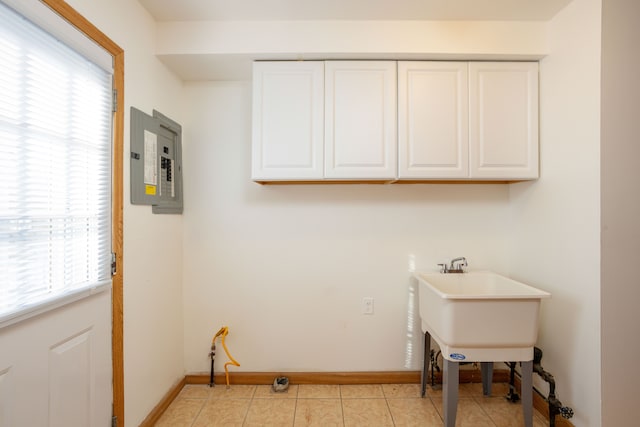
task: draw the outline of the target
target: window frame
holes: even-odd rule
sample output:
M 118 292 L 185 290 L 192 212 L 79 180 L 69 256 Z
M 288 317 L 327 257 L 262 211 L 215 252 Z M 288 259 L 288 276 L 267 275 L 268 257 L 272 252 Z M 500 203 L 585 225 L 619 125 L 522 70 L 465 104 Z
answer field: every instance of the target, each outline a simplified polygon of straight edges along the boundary
M 14 96 L 23 96 L 16 109 L 9 109 L 7 119 L 8 142 L 20 143 L 9 149 L 9 169 L 3 172 L 20 179 L 14 182 L 15 206 L 6 210 L 6 232 L 18 239 L 16 245 L 9 243 L 9 253 L 17 253 L 22 261 L 15 272 L 18 287 L 8 290 L 10 299 L 4 303 L 0 317 L 0 329 L 90 296 L 111 289 L 111 280 L 109 268 L 112 234 L 111 201 L 102 197 L 112 194 L 113 113 L 111 109 L 113 82 L 112 56 L 69 25 L 45 6 L 32 0 L 18 3 L 2 0 L 3 9 L 9 10 L 9 25 L 15 25 L 16 33 L 6 40 L 7 52 L 10 56 L 8 82 L 16 81 Z M 84 82 L 97 89 L 100 102 L 94 112 L 99 114 L 98 129 L 86 126 L 76 101 L 87 102 L 87 90 L 78 91 L 77 87 L 85 87 Z M 94 158 L 96 169 L 108 173 L 92 183 L 78 186 L 68 180 L 68 173 L 88 173 L 82 159 L 87 155 Z M 34 259 L 37 268 L 26 270 L 26 278 L 35 279 L 34 274 L 41 277 L 35 282 L 30 281 L 24 289 L 20 271 L 24 271 L 26 258 L 22 253 L 33 248 L 38 252 Z M 51 198 L 51 189 L 41 188 L 43 178 L 65 196 Z M 100 194 L 101 203 L 94 205 L 84 197 Z M 50 60 L 59 65 L 59 73 L 49 73 Z M 56 164 L 66 170 L 62 174 L 54 173 Z M 90 141 L 90 135 L 100 136 L 94 145 Z M 93 249 L 98 249 L 98 258 L 90 254 Z M 69 138 L 77 133 L 79 137 L 72 142 Z M 39 88 L 60 88 L 52 92 Z M 89 232 L 90 224 L 98 227 Z M 77 113 L 61 113 L 68 109 Z M 86 266 L 77 271 L 75 265 Z M 6 302 L 21 304 L 13 307 Z M 12 34 L 11 27 L 3 29 Z M 59 96 L 69 96 L 66 101 Z

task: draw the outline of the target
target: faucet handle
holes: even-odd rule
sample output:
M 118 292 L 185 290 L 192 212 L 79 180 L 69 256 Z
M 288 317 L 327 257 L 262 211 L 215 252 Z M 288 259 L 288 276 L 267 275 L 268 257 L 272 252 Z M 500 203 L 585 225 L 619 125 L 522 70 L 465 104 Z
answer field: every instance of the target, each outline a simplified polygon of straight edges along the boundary
M 459 257 L 451 260 L 449 269 L 450 268 L 451 269 L 466 267 L 468 265 L 465 257 Z
M 438 263 L 440 264 L 436 264 L 440 267 L 440 273 L 447 273 L 448 269 L 447 264 L 445 263 Z

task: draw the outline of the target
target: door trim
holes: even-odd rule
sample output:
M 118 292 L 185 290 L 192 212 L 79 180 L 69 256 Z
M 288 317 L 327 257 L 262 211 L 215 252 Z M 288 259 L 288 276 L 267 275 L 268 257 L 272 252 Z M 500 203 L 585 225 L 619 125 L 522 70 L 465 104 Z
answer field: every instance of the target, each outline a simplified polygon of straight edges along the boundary
M 116 92 L 116 103 L 118 107 L 113 116 L 112 177 L 112 251 L 116 254 L 117 272 L 112 279 L 112 338 L 113 414 L 117 418 L 119 427 L 124 426 L 124 371 L 123 348 L 123 204 L 123 148 L 124 126 L 124 50 L 103 33 L 94 25 L 63 0 L 40 0 L 69 23 L 112 55 L 114 62 L 114 76 L 113 87 Z

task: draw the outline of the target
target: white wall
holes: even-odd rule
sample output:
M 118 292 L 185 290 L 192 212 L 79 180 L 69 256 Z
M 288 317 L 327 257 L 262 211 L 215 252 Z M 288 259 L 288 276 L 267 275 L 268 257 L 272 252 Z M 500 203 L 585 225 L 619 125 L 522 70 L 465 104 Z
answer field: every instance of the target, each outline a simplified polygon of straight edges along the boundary
M 407 270 L 413 254 L 418 268 L 429 268 L 446 257 L 466 255 L 474 266 L 494 269 L 552 292 L 553 298 L 543 304 L 539 345 L 544 351 L 543 366 L 556 376 L 558 397 L 577 412 L 573 420 L 578 427 L 600 424 L 600 294 L 599 193 L 600 41 L 600 0 L 576 0 L 548 24 L 549 56 L 541 61 L 540 82 L 541 180 L 508 186 L 438 185 L 398 186 L 260 186 L 249 181 L 250 133 L 250 84 L 243 82 L 186 84 L 189 147 L 184 159 L 192 168 L 184 173 L 187 193 L 207 193 L 207 198 L 189 204 L 185 212 L 185 366 L 188 373 L 208 370 L 206 354 L 211 336 L 223 323 L 231 326 L 230 349 L 245 371 L 417 369 L 416 338 L 407 340 L 408 324 L 408 300 L 413 286 Z M 359 314 L 362 296 L 376 297 L 376 315 L 369 317 Z M 545 384 L 538 380 L 538 386 L 545 392 Z
M 125 75 L 124 220 L 124 330 L 125 420 L 126 425 L 138 425 L 174 383 L 184 376 L 182 347 L 183 337 L 182 307 L 175 302 L 181 300 L 182 262 L 182 217 L 178 215 L 152 215 L 150 206 L 132 206 L 129 201 L 129 113 L 131 105 L 150 114 L 154 108 L 178 122 L 182 122 L 182 83 L 155 58 L 155 22 L 136 1 L 122 0 L 99 1 L 83 0 L 67 0 L 71 5 L 125 50 Z
M 537 182 L 516 184 L 510 187 L 511 223 L 510 266 L 512 276 L 552 293 L 552 300 L 544 301 L 538 345 L 545 352 L 541 364 L 556 377 L 558 399 L 575 410 L 573 421 L 576 426 L 599 426 L 600 421 L 600 184 L 600 0 L 575 0 L 550 22 L 550 55 L 540 62 L 540 127 L 541 177 Z
M 635 338 L 640 327 L 640 318 L 637 307 L 640 300 L 640 288 L 637 276 L 637 265 L 640 258 L 640 194 L 637 187 L 640 180 L 638 136 L 640 132 L 639 110 L 637 103 L 640 98 L 640 57 L 636 43 L 640 38 L 640 29 L 637 24 L 640 17 L 640 3 L 635 0 L 603 0 L 602 49 L 603 56 L 602 79 L 602 181 L 602 281 L 601 285 L 602 305 L 602 417 L 604 426 L 631 425 L 638 421 L 634 410 L 638 394 L 636 386 L 640 381 L 640 375 L 633 365 L 627 362 L 640 360 L 640 340 Z
M 414 285 L 409 269 L 431 269 L 444 259 L 465 255 L 472 267 L 506 271 L 508 185 L 317 185 L 263 186 L 250 181 L 251 109 L 251 86 L 249 82 L 186 83 L 186 130 L 188 143 L 184 151 L 186 205 L 184 215 L 184 273 L 185 363 L 187 372 L 200 372 L 209 370 L 208 352 L 212 335 L 224 324 L 230 328 L 227 344 L 232 355 L 242 367 L 230 371 L 363 371 L 419 369 L 421 340 L 415 301 L 409 302 Z M 375 297 L 375 315 L 361 315 L 361 299 L 366 296 Z M 221 369 L 226 357 L 219 347 L 216 369 Z
M 408 270 L 430 268 L 445 258 L 466 255 L 473 267 L 494 269 L 553 292 L 553 299 L 543 304 L 540 346 L 545 352 L 542 364 L 556 376 L 559 399 L 576 410 L 575 426 L 600 425 L 600 301 L 599 196 L 600 0 L 575 0 L 549 24 L 549 56 L 541 62 L 541 180 L 515 185 L 345 185 L 261 186 L 250 181 L 251 90 L 248 82 L 207 82 L 182 85 L 154 59 L 154 22 L 134 1 L 116 0 L 106 2 L 68 1 L 126 50 L 126 154 L 128 150 L 128 108 L 132 105 L 148 112 L 154 107 L 184 125 L 185 209 L 183 217 L 151 215 L 149 207 L 130 206 L 125 188 L 125 376 L 127 424 L 137 425 L 182 373 L 207 371 L 210 339 L 222 324 L 230 326 L 229 349 L 244 371 L 347 371 L 418 369 L 419 357 L 418 319 L 410 317 L 413 283 Z M 375 315 L 359 314 L 363 296 L 375 297 Z M 174 302 L 184 300 L 184 333 L 182 329 L 182 309 Z M 125 187 L 128 183 L 128 168 L 125 160 Z M 225 358 L 219 350 L 219 369 Z M 167 245 L 158 244 L 160 234 Z

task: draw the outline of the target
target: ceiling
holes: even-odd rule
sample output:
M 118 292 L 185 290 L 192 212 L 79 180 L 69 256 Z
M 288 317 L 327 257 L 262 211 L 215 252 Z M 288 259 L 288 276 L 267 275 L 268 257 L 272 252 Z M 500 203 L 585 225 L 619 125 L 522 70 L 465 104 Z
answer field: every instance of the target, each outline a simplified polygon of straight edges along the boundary
M 548 21 L 572 0 L 179 0 L 138 0 L 157 21 L 196 21 L 221 20 L 230 21 L 323 20 L 444 20 L 515 21 Z

